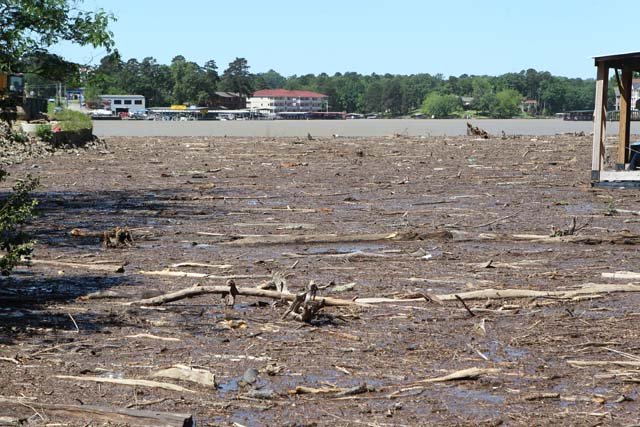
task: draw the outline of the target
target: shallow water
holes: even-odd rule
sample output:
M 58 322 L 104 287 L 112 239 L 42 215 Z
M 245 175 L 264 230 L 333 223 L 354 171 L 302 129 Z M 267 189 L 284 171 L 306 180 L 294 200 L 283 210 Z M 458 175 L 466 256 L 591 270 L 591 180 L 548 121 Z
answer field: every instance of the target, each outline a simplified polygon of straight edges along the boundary
M 314 137 L 329 137 L 336 136 L 361 137 L 388 136 L 398 134 L 413 136 L 457 136 L 466 134 L 466 120 L 379 119 L 371 120 L 323 120 L 233 121 L 194 121 L 188 122 L 172 121 L 94 121 L 94 133 L 100 137 L 117 136 L 222 136 L 245 137 L 298 137 L 305 138 L 310 134 Z M 502 131 L 509 135 L 552 135 L 562 133 L 584 132 L 588 134 L 593 132 L 593 122 L 583 121 L 566 121 L 558 119 L 523 119 L 501 120 L 485 119 L 468 121 L 494 135 L 501 135 Z M 607 126 L 609 135 L 617 134 L 619 122 L 610 122 Z M 632 134 L 640 134 L 640 122 L 632 122 Z

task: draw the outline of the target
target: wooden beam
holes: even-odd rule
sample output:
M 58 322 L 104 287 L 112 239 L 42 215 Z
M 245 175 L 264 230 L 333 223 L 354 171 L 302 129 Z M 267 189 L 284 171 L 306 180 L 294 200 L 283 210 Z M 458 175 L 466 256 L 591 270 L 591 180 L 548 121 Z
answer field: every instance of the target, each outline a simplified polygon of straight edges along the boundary
M 609 68 L 603 63 L 598 64 L 596 87 L 595 104 L 594 127 L 593 147 L 592 156 L 592 180 L 598 181 L 600 172 L 604 162 L 604 140 L 606 132 L 606 107 L 608 88 L 608 80 Z
M 106 422 L 109 424 L 163 427 L 191 427 L 195 425 L 192 416 L 188 414 L 170 413 L 160 412 L 156 411 L 116 408 L 94 405 L 80 405 L 50 404 L 34 402 L 26 399 L 12 398 L 7 398 L 0 396 L 0 407 L 8 406 L 15 408 L 22 406 L 43 411 L 52 412 L 65 417 L 81 418 L 87 420 Z M 84 424 L 84 421 L 81 425 L 88 425 L 94 423 Z
M 622 69 L 622 74 L 620 92 L 621 95 L 620 100 L 619 136 L 616 169 L 619 170 L 624 170 L 626 165 L 629 161 L 630 123 L 631 103 L 632 81 L 633 72 L 629 66 Z

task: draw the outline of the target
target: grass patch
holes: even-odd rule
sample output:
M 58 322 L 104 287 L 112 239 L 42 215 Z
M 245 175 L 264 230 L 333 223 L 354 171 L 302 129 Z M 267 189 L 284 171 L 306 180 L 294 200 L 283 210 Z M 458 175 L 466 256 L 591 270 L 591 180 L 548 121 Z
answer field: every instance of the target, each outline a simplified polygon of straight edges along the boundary
M 64 109 L 64 110 L 57 112 L 53 114 L 52 119 L 58 121 L 61 131 L 77 131 L 83 129 L 92 129 L 92 122 L 89 116 L 81 112 L 72 110 Z

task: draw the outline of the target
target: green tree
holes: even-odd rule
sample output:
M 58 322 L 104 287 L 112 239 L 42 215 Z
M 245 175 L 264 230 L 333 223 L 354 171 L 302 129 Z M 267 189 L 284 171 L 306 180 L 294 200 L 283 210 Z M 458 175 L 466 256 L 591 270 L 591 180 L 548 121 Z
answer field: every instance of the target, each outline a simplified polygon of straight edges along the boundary
M 31 196 L 31 192 L 39 185 L 37 180 L 27 176 L 27 178 L 18 181 L 9 195 L 0 199 L 0 273 L 7 276 L 13 268 L 20 261 L 20 257 L 29 254 L 32 247 L 32 243 L 22 231 L 22 226 L 32 215 L 37 203 Z M 0 121 L 0 125 L 4 134 L 11 134 L 10 129 L 6 123 Z M 7 174 L 4 170 L 0 169 L 0 183 L 5 180 Z
M 95 12 L 84 11 L 77 8 L 78 2 L 69 0 L 1 0 L 0 5 L 0 71 L 19 71 L 24 65 L 25 53 L 30 53 L 32 58 L 35 53 L 43 60 L 49 46 L 62 41 L 66 41 L 82 45 L 102 46 L 109 50 L 113 45 L 113 35 L 108 29 L 108 23 L 115 18 L 102 10 Z M 39 183 L 28 177 L 16 184 L 11 192 L 0 201 L 0 252 L 0 272 L 7 275 L 19 260 L 20 256 L 29 252 L 31 244 L 21 231 L 22 224 L 29 219 L 37 202 L 31 198 L 30 194 Z M 11 135 L 10 127 L 6 123 L 2 123 L 4 136 Z M 0 181 L 4 180 L 8 174 L 0 168 Z M 52 58 L 47 57 L 47 66 Z M 58 67 L 67 63 L 58 62 Z M 40 62 L 41 67 L 46 64 Z
M 237 58 L 229 64 L 228 68 L 224 71 L 221 82 L 223 89 L 230 92 L 234 92 L 238 93 L 242 96 L 250 95 L 253 91 L 251 74 L 249 72 L 249 67 L 246 59 L 242 58 Z
M 14 70 L 19 67 L 19 62 L 25 53 L 40 50 L 45 50 L 52 45 L 62 41 L 66 41 L 82 45 L 89 45 L 110 49 L 114 46 L 113 35 L 108 29 L 108 23 L 116 18 L 101 9 L 95 12 L 82 10 L 77 8 L 77 1 L 69 0 L 3 0 L 0 4 L 0 70 L 5 71 Z
M 381 82 L 377 80 L 373 80 L 366 88 L 363 96 L 364 112 L 381 112 L 383 109 L 382 98 L 383 86 Z
M 474 78 L 472 83 L 473 89 L 474 107 L 478 110 L 485 113 L 490 113 L 494 108 L 497 103 L 489 77 L 484 76 Z
M 455 112 L 462 108 L 461 101 L 458 96 L 449 94 L 445 95 L 436 92 L 432 92 L 426 97 L 423 102 L 421 111 L 427 115 L 438 119 L 450 117 Z
M 522 97 L 521 93 L 513 89 L 506 89 L 499 92 L 495 95 L 496 102 L 491 111 L 491 116 L 495 118 L 511 118 L 519 114 Z
M 393 77 L 384 84 L 382 95 L 382 104 L 384 112 L 394 116 L 400 115 L 402 112 L 403 99 L 402 98 L 402 87 L 399 78 Z
M 170 67 L 171 76 L 173 81 L 172 97 L 172 101 L 178 104 L 189 103 L 199 105 L 205 105 L 214 93 L 216 88 L 216 81 L 217 75 L 215 63 L 211 61 L 207 62 L 207 68 L 200 67 L 197 63 L 188 61 L 183 56 L 179 55 L 172 60 Z

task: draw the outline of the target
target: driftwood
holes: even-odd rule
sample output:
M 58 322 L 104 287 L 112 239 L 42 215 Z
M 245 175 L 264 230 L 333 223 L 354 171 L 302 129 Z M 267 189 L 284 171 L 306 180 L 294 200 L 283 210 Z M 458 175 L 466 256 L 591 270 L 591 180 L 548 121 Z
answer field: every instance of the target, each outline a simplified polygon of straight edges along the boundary
M 222 269 L 228 269 L 233 268 L 233 265 L 227 264 L 211 264 L 192 262 L 183 262 L 179 263 L 173 264 L 169 267 L 173 268 L 194 267 L 195 267 Z
M 167 413 L 155 411 L 127 409 L 93 405 L 74 405 L 37 403 L 31 400 L 0 397 L 0 406 L 4 406 L 11 405 L 12 407 L 23 406 L 71 417 L 90 419 L 93 421 L 100 421 L 121 424 L 156 427 L 190 427 L 195 426 L 192 415 L 187 414 L 171 413 Z
M 332 394 L 332 397 L 342 397 L 376 391 L 374 387 L 365 383 L 360 385 L 348 388 L 336 387 L 327 387 L 317 388 L 305 386 L 296 386 L 296 388 L 288 391 L 288 395 L 311 394 L 315 395 L 324 394 Z
M 43 265 L 59 267 L 66 267 L 75 269 L 79 269 L 95 271 L 102 271 L 116 273 L 124 273 L 124 265 L 95 264 L 85 263 L 79 263 L 67 262 L 51 260 L 29 259 L 25 259 L 25 263 L 32 265 Z
M 363 306 L 377 304 L 399 304 L 409 302 L 421 302 L 430 300 L 438 303 L 446 301 L 472 300 L 485 299 L 506 299 L 551 297 L 558 299 L 571 299 L 583 296 L 591 296 L 619 292 L 640 292 L 640 285 L 630 284 L 585 284 L 576 288 L 553 291 L 543 291 L 527 289 L 489 289 L 431 296 L 431 298 L 425 298 L 425 295 L 420 295 L 415 298 L 386 298 L 382 297 L 360 298 L 349 300 L 327 297 L 316 297 L 316 301 L 323 302 L 324 306 Z M 230 295 L 232 289 L 228 283 L 226 286 L 203 286 L 197 285 L 177 291 L 146 299 L 128 302 L 123 305 L 158 305 L 206 294 L 218 294 L 224 296 Z M 297 295 L 289 293 L 257 288 L 237 288 L 233 282 L 233 291 L 235 295 L 259 297 L 295 302 Z
M 215 388 L 216 386 L 215 378 L 214 374 L 207 370 L 203 369 L 190 367 L 180 364 L 176 364 L 170 368 L 161 370 L 153 374 L 152 377 L 158 377 L 174 379 L 192 382 L 208 387 Z
M 490 136 L 487 131 L 484 130 L 478 127 L 472 125 L 471 123 L 467 122 L 467 135 L 470 136 L 479 136 L 485 139 L 489 139 Z
M 602 273 L 602 278 L 616 279 L 629 280 L 636 280 L 640 279 L 640 273 L 633 272 L 627 271 L 616 271 L 618 272 L 610 273 Z
M 427 240 L 447 240 L 452 238 L 450 231 L 405 231 L 407 232 L 363 234 L 348 235 L 326 234 L 304 235 L 291 235 L 287 234 L 279 235 L 270 235 L 248 236 L 222 243 L 225 245 L 266 245 L 289 244 L 315 244 L 364 242 L 383 241 L 404 241 Z
M 287 310 L 286 310 L 281 319 L 286 319 L 288 315 L 300 322 L 310 323 L 313 319 L 325 305 L 323 298 L 316 301 L 316 295 L 319 287 L 312 281 L 309 285 L 307 291 L 303 293 L 297 294 Z
M 601 244 L 629 244 L 631 245 L 640 244 L 640 235 L 626 232 L 614 233 L 598 236 L 575 235 L 555 236 L 532 234 L 511 234 L 483 233 L 476 235 L 469 233 L 457 231 L 450 232 L 457 238 L 461 240 L 484 240 L 507 241 L 518 241 L 542 243 L 552 244 L 563 243 L 586 244 L 592 245 Z
M 140 334 L 128 335 L 124 337 L 127 338 L 134 338 L 132 339 L 141 338 L 151 339 L 155 340 L 171 342 L 181 342 L 181 339 L 170 337 L 163 337 L 150 334 L 142 333 L 138 333 Z
M 410 386 L 399 390 L 388 395 L 387 397 L 392 399 L 394 398 L 403 397 L 410 395 L 420 394 L 426 387 L 419 384 L 466 380 L 475 380 L 480 376 L 500 372 L 500 369 L 494 368 L 478 368 L 474 367 L 468 369 L 460 370 L 444 376 L 417 381 Z
M 133 246 L 133 238 L 131 232 L 125 227 L 117 227 L 112 230 L 106 231 L 102 234 L 101 241 L 103 245 L 109 248 L 129 247 Z
M 203 278 L 215 280 L 246 279 L 259 279 L 270 278 L 270 275 L 215 275 L 203 273 L 187 272 L 177 271 L 163 270 L 158 271 L 140 271 L 139 273 L 144 275 L 159 276 L 177 277 L 186 278 Z
M 427 383 L 442 382 L 459 380 L 472 379 L 476 379 L 482 375 L 493 374 L 501 371 L 500 369 L 494 368 L 475 368 L 471 368 L 458 371 L 452 373 L 444 376 L 422 380 L 415 382 L 418 383 Z
M 630 284 L 585 284 L 577 288 L 553 291 L 543 291 L 527 289 L 488 289 L 448 294 L 435 295 L 439 301 L 457 301 L 458 297 L 464 300 L 507 299 L 551 297 L 558 299 L 570 299 L 577 298 L 581 296 L 593 296 L 601 294 L 620 292 L 640 292 L 640 285 Z M 382 298 L 375 297 L 371 298 L 357 298 L 352 301 L 366 305 L 390 303 L 415 302 L 426 301 L 423 297 L 405 299 L 395 298 Z
M 596 361 L 574 360 L 566 360 L 571 366 L 578 367 L 604 366 L 620 366 L 640 368 L 640 361 L 632 360 L 622 360 L 600 361 Z
M 187 298 L 208 294 L 217 294 L 225 296 L 230 294 L 232 288 L 229 283 L 225 286 L 194 286 L 174 292 L 146 299 L 125 303 L 125 305 L 159 305 Z M 233 285 L 235 295 L 259 297 L 290 301 L 297 299 L 295 294 L 256 288 L 235 288 L 235 282 Z M 324 301 L 324 306 L 361 306 L 361 303 L 348 300 L 326 297 L 316 297 L 317 302 Z
M 81 376 L 56 375 L 55 378 L 77 381 L 83 381 L 114 384 L 141 387 L 157 388 L 172 391 L 188 393 L 196 393 L 196 392 L 174 384 L 154 381 L 133 379 L 122 379 L 102 377 Z

